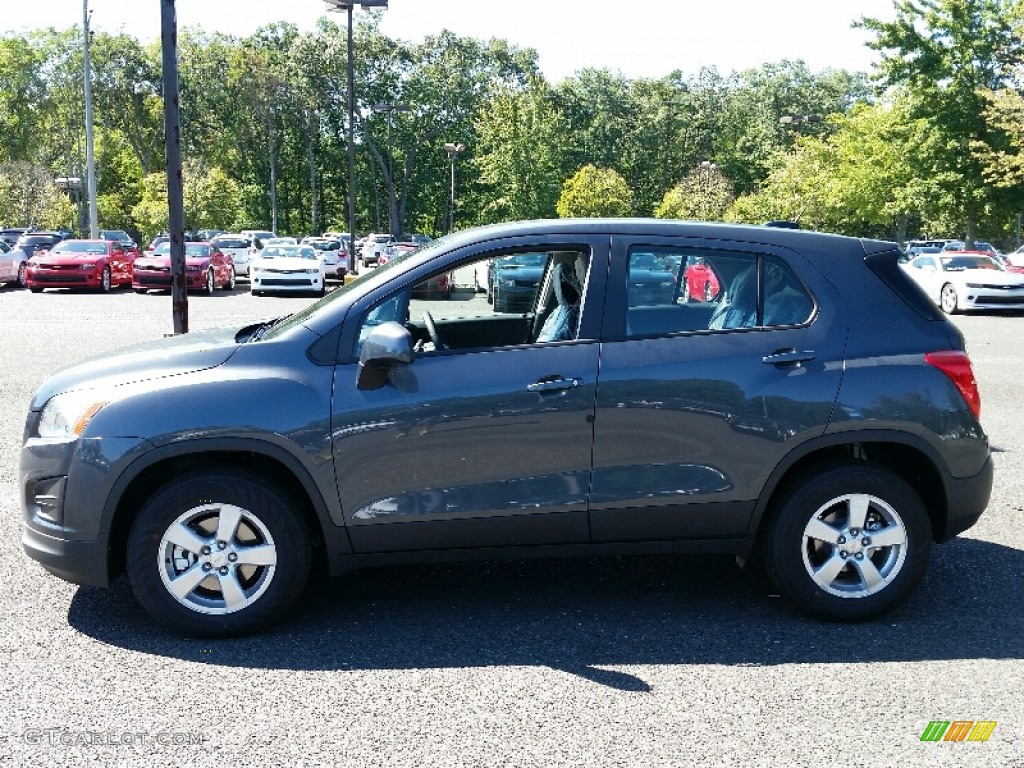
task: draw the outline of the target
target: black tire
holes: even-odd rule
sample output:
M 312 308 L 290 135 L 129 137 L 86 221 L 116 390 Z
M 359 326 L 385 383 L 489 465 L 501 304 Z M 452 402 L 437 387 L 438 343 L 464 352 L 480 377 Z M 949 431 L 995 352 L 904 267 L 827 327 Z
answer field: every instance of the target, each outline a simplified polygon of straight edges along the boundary
M 711 290 L 710 282 L 705 283 L 704 296 L 704 303 L 710 303 L 713 298 L 712 288 Z
M 275 485 L 243 471 L 233 470 L 193 471 L 165 484 L 144 503 L 128 535 L 127 560 L 129 578 L 137 599 L 156 622 L 169 630 L 189 636 L 209 638 L 235 636 L 259 631 L 281 620 L 301 595 L 310 571 L 311 535 L 295 500 Z M 239 521 L 223 549 L 217 539 L 217 526 L 236 517 Z M 230 608 L 225 588 L 240 602 L 240 607 Z M 182 598 L 172 594 L 170 585 L 181 583 Z M 172 531 L 185 545 L 167 540 Z M 233 564 L 251 557 L 255 563 Z
M 27 288 L 27 267 L 25 262 L 20 262 L 17 275 L 17 286 L 22 289 Z
M 133 288 L 134 293 L 139 294 L 144 294 L 148 293 L 148 289 L 136 287 L 137 288 Z
M 772 506 L 763 542 L 764 565 L 780 593 L 808 613 L 827 620 L 858 621 L 873 618 L 892 610 L 907 598 L 927 570 L 932 544 L 931 521 L 918 495 L 902 478 L 886 468 L 865 462 L 843 461 L 822 466 L 793 483 Z M 864 523 L 860 523 L 857 508 L 864 509 Z
M 223 286 L 223 290 L 227 291 L 231 291 L 235 290 L 237 281 L 237 274 L 233 266 L 230 271 L 230 276 L 228 282 Z
M 30 286 L 30 291 L 33 293 L 40 293 L 44 290 L 41 286 L 37 286 L 33 285 L 34 286 Z
M 691 300 L 691 296 L 689 288 L 689 282 L 684 275 L 683 282 L 683 288 L 681 297 L 683 302 L 686 303 Z
M 216 282 L 213 268 L 211 266 L 207 271 L 203 289 L 203 293 L 208 296 L 214 295 L 215 291 Z

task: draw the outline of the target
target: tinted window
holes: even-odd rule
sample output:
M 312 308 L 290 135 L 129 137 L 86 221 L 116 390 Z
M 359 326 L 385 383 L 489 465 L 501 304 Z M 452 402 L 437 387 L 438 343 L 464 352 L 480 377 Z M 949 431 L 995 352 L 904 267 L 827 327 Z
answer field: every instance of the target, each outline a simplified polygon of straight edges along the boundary
M 249 248 L 249 241 L 244 239 L 236 238 L 216 238 L 212 241 L 217 247 L 232 249 L 245 248 Z

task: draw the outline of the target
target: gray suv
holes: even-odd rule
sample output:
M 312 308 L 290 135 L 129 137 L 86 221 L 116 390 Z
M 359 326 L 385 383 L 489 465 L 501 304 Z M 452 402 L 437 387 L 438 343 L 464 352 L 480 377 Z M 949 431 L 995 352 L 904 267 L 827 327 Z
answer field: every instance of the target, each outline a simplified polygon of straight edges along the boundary
M 895 244 L 771 227 L 619 219 L 521 222 L 457 232 L 399 258 L 288 317 L 166 339 L 107 354 L 59 371 L 41 385 L 29 407 L 20 464 L 25 550 L 53 574 L 80 584 L 105 586 L 126 570 L 135 594 L 156 622 L 183 634 L 211 637 L 254 632 L 281 618 L 299 597 L 315 562 L 335 576 L 355 567 L 440 559 L 696 552 L 759 556 L 783 596 L 812 615 L 835 620 L 866 620 L 901 604 L 927 570 L 931 548 L 972 526 L 987 505 L 993 480 L 989 443 L 978 421 L 980 400 L 961 334 L 902 272 Z M 430 300 L 424 287 L 450 274 L 458 284 L 483 283 L 489 263 L 524 253 L 543 256 L 543 271 L 527 301 L 512 310 L 488 304 L 481 293 L 456 294 L 460 300 Z M 700 258 L 722 288 L 710 297 L 685 290 L 685 267 Z M 656 293 L 633 284 L 640 265 L 670 288 Z

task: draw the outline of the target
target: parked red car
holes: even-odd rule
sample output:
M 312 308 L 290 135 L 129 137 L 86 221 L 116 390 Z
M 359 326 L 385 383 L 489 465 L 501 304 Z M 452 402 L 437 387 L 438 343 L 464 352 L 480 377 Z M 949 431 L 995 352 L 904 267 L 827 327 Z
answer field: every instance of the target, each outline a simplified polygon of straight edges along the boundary
M 709 302 L 720 292 L 720 285 L 716 274 L 703 258 L 691 256 L 684 273 L 684 283 L 682 293 L 683 301 L 700 301 Z
M 97 239 L 71 239 L 60 242 L 50 250 L 43 252 L 37 251 L 27 265 L 26 275 L 28 288 L 36 294 L 47 288 L 94 288 L 107 293 L 112 287 L 131 284 L 136 251 L 125 250 L 120 242 Z
M 189 291 L 201 291 L 210 296 L 219 287 L 229 291 L 235 288 L 236 278 L 233 260 L 209 242 L 186 242 L 185 249 L 186 286 Z M 172 284 L 170 243 L 166 242 L 157 246 L 153 254 L 136 258 L 132 286 L 135 293 L 146 293 L 149 289 L 169 290 Z

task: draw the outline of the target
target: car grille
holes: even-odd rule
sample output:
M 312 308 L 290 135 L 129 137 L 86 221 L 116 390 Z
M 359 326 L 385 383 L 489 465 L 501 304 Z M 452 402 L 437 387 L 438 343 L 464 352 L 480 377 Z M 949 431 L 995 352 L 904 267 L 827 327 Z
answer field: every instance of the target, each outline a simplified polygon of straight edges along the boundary
M 977 297 L 978 303 L 1005 305 L 1024 305 L 1024 295 L 996 295 L 984 294 Z
M 310 286 L 314 284 L 313 280 L 307 279 L 300 279 L 264 278 L 259 282 L 260 286 Z
M 39 274 L 38 272 L 32 276 L 32 281 L 36 283 L 87 283 L 87 276 L 80 274 L 63 274 L 55 275 Z
M 166 286 L 171 284 L 171 280 L 169 272 L 162 273 L 155 273 L 147 274 L 135 271 L 135 282 L 144 285 L 157 285 Z

